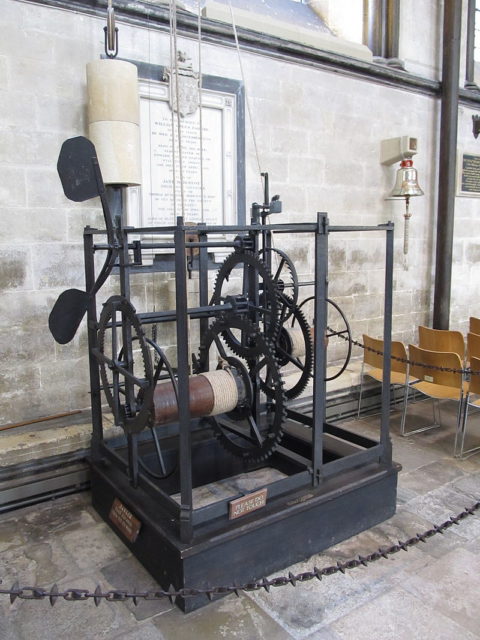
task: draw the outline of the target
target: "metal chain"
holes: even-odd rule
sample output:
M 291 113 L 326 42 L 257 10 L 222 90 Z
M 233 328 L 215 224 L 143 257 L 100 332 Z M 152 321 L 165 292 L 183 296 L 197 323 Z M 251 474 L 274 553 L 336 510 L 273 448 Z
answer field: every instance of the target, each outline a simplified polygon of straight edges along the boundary
M 454 368 L 438 366 L 409 360 L 410 359 L 391 355 L 391 359 L 410 365 L 422 367 L 434 370 L 443 371 L 453 373 L 459 373 L 465 376 L 478 375 L 480 376 L 480 371 L 471 370 L 469 367 L 463 368 Z M 383 357 L 385 353 L 372 347 L 369 347 L 354 339 L 351 339 L 352 344 L 366 350 L 374 353 Z M 348 342 L 350 340 L 346 335 L 338 334 L 340 338 Z M 332 329 L 327 326 L 327 330 L 332 331 Z
M 306 582 L 315 579 L 321 580 L 325 577 L 370 564 L 376 561 L 393 555 L 400 551 L 406 551 L 420 542 L 425 542 L 438 533 L 442 534 L 453 525 L 458 525 L 460 521 L 475 513 L 480 507 L 479 501 L 455 516 L 451 517 L 440 525 L 436 525 L 423 533 L 418 533 L 408 539 L 378 550 L 365 556 L 360 556 L 319 569 L 315 567 L 309 571 L 296 574 L 291 573 L 269 579 L 264 577 L 258 580 L 237 585 L 209 587 L 204 589 L 188 588 L 174 589 L 172 585 L 168 590 L 161 590 L 132 591 L 115 589 L 103 592 L 98 585 L 94 591 L 77 588 L 70 588 L 60 591 L 56 583 L 49 589 L 28 586 L 20 587 L 17 581 L 10 589 L 0 589 L 0 595 L 9 595 L 12 605 L 17 598 L 27 600 L 39 600 L 48 599 L 52 607 L 59 598 L 68 601 L 85 601 L 92 598 L 97 607 L 102 600 L 110 602 L 119 602 L 130 600 L 136 605 L 142 600 L 160 600 L 168 597 L 173 604 L 177 597 L 187 598 L 201 596 L 206 596 L 211 600 L 216 596 L 234 593 L 239 596 L 241 592 L 259 591 L 264 588 L 268 593 L 272 587 L 278 587 Z
M 271 588 L 306 582 L 315 579 L 321 580 L 325 577 L 367 565 L 402 551 L 406 551 L 420 542 L 424 542 L 437 534 L 442 534 L 453 525 L 459 525 L 460 521 L 480 510 L 480 500 L 453 517 L 452 516 L 440 525 L 436 525 L 422 533 L 418 533 L 404 541 L 400 541 L 387 547 L 383 547 L 365 556 L 361 555 L 320 569 L 314 566 L 312 570 L 296 574 L 291 573 L 269 579 L 265 577 L 239 585 L 218 586 L 205 588 L 182 588 L 177 590 L 171 585 L 168 590 L 158 590 L 134 591 L 114 589 L 104 592 L 99 585 L 94 591 L 78 588 L 70 588 L 60 591 L 56 583 L 49 589 L 36 586 L 20 586 L 16 581 L 10 589 L 0 589 L 0 595 L 9 595 L 12 605 L 17 598 L 27 600 L 41 600 L 48 599 L 52 607 L 60 598 L 69 601 L 84 601 L 92 599 L 97 607 L 102 600 L 110 602 L 122 602 L 130 599 L 136 606 L 142 600 L 160 600 L 168 597 L 173 604 L 177 597 L 187 598 L 191 597 L 206 596 L 211 600 L 215 597 L 235 593 L 238 597 L 241 592 L 257 591 L 264 589 L 269 593 Z M 395 360 L 416 366 L 421 366 L 449 372 L 480 375 L 480 372 L 474 372 L 469 369 L 457 369 L 438 367 L 410 361 L 408 359 L 391 356 Z M 383 352 L 364 345 L 353 339 L 351 343 L 383 357 Z M 341 335 L 344 340 L 349 339 Z

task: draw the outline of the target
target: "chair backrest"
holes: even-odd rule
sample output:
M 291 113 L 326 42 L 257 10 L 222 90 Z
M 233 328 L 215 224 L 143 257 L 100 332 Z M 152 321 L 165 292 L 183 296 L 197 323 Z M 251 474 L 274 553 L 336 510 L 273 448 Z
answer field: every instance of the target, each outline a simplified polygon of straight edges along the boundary
M 470 365 L 471 373 L 469 389 L 470 393 L 480 394 L 480 358 L 473 356 L 470 360 Z
M 384 340 L 373 338 L 363 333 L 363 343 L 366 348 L 364 351 L 364 362 L 369 365 L 379 369 L 383 369 L 383 356 L 369 350 L 374 349 L 381 352 L 383 355 L 384 347 Z M 391 341 L 391 354 L 393 357 L 391 360 L 391 370 L 402 373 L 406 373 L 407 365 L 405 363 L 395 359 L 396 358 L 400 358 L 407 359 L 407 355 L 405 345 L 399 341 Z
M 455 369 L 462 369 L 462 362 L 458 353 L 434 351 L 423 349 L 414 345 L 409 345 L 408 350 L 410 363 L 410 375 L 422 381 L 462 389 L 462 373 L 455 373 L 436 369 L 433 367 L 441 367 Z M 420 363 L 427 366 L 422 366 L 413 363 Z
M 469 320 L 469 331 L 473 333 L 480 334 L 480 318 L 474 317 L 470 317 Z
M 423 326 L 418 326 L 419 338 L 419 347 L 431 351 L 450 352 L 458 354 L 462 362 L 465 356 L 465 345 L 464 338 L 461 332 L 450 330 L 439 330 Z
M 480 358 L 480 335 L 475 333 L 469 332 L 467 335 L 467 350 L 468 358 L 470 361 L 472 357 Z

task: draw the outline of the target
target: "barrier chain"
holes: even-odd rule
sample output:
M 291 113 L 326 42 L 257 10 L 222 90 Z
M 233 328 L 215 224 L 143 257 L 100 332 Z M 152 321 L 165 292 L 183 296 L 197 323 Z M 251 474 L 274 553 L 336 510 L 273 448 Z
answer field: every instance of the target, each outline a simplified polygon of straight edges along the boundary
M 434 370 L 443 371 L 453 373 L 459 373 L 465 376 L 480 376 L 480 371 L 471 370 L 469 367 L 463 368 L 452 368 L 412 361 L 407 358 L 391 355 L 391 359 L 410 365 L 422 367 Z M 383 357 L 385 353 L 372 347 L 367 346 L 360 342 L 352 338 L 350 338 L 341 334 L 338 334 L 340 338 L 357 346 L 363 349 L 374 353 Z M 331 330 L 328 326 L 327 330 Z
M 203 588 L 187 588 L 175 589 L 172 584 L 168 590 L 161 589 L 141 591 L 134 591 L 116 589 L 105 591 L 98 585 L 94 591 L 78 588 L 70 588 L 60 591 L 56 583 L 49 589 L 36 586 L 20 586 L 16 581 L 11 588 L 4 589 L 0 588 L 0 595 L 8 595 L 12 604 L 18 599 L 27 600 L 48 600 L 53 607 L 60 598 L 67 601 L 85 601 L 92 599 L 97 607 L 102 601 L 113 602 L 121 602 L 130 600 L 137 606 L 140 600 L 160 600 L 168 597 L 173 604 L 177 597 L 184 598 L 204 596 L 211 600 L 215 597 L 234 593 L 239 597 L 241 592 L 252 592 L 264 589 L 268 592 L 273 588 L 305 582 L 315 579 L 321 580 L 326 577 L 339 573 L 345 574 L 349 570 L 368 565 L 383 558 L 387 558 L 401 551 L 405 551 L 421 542 L 425 543 L 431 537 L 444 532 L 480 509 L 480 502 L 478 501 L 455 516 L 451 517 L 441 524 L 436 525 L 422 533 L 418 533 L 404 541 L 400 541 L 387 547 L 383 547 L 365 556 L 361 555 L 320 569 L 315 566 L 310 571 L 267 578 L 266 577 L 239 585 L 218 586 Z M 439 367 L 413 362 L 407 359 L 392 356 L 392 358 L 408 364 L 457 373 L 480 375 L 480 372 L 473 372 L 469 369 L 456 369 Z M 356 340 L 352 340 L 353 344 L 383 356 L 383 352 L 366 346 Z
M 216 596 L 221 596 L 234 593 L 239 597 L 241 592 L 250 592 L 265 589 L 268 593 L 272 587 L 278 587 L 306 582 L 315 579 L 321 580 L 325 577 L 339 573 L 345 574 L 346 570 L 351 570 L 361 566 L 366 566 L 374 562 L 408 549 L 421 542 L 425 542 L 436 534 L 441 534 L 454 525 L 459 525 L 460 522 L 480 509 L 480 502 L 477 502 L 455 516 L 451 517 L 440 525 L 434 525 L 431 529 L 385 548 L 380 548 L 372 553 L 365 556 L 360 555 L 345 561 L 321 568 L 313 567 L 311 571 L 274 577 L 269 579 L 265 577 L 257 580 L 239 585 L 220 586 L 204 588 L 188 588 L 174 589 L 172 585 L 168 590 L 129 591 L 116 589 L 103 592 L 98 585 L 94 591 L 78 588 L 70 588 L 60 591 L 56 583 L 49 589 L 28 586 L 20 587 L 17 581 L 10 589 L 0 589 L 0 595 L 9 595 L 12 605 L 17 598 L 24 600 L 41 600 L 48 599 L 52 607 L 60 598 L 69 601 L 84 601 L 92 599 L 97 607 L 103 601 L 118 602 L 130 600 L 136 605 L 142 600 L 160 600 L 168 597 L 173 604 L 177 597 L 185 598 L 205 596 L 211 600 Z

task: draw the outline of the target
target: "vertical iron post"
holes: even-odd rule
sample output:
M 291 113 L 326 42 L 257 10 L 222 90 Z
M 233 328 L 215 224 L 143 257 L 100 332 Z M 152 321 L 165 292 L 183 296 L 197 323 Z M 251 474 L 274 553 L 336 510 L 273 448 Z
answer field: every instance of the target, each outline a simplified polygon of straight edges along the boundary
M 392 446 L 389 431 L 390 400 L 391 386 L 391 342 L 392 320 L 393 294 L 393 284 L 394 228 L 392 223 L 389 223 L 386 232 L 385 286 L 384 303 L 384 324 L 383 337 L 384 343 L 382 393 L 381 416 L 381 425 L 380 440 L 382 447 L 381 461 L 384 463 L 391 463 L 392 457 Z
M 128 244 L 128 231 L 124 228 L 123 209 L 123 196 L 122 187 L 115 185 L 106 188 L 107 195 L 116 233 L 117 239 L 121 246 L 119 253 L 120 294 L 130 301 L 130 278 Z M 138 457 L 137 434 L 129 434 L 127 438 L 128 452 L 128 462 L 130 481 L 135 489 L 138 484 Z M 124 317 L 121 326 L 124 367 L 133 374 L 133 360 L 131 328 Z M 125 404 L 133 409 L 136 405 L 134 384 L 127 378 L 125 378 Z M 115 358 L 119 354 L 112 354 Z
M 190 425 L 189 388 L 188 317 L 186 251 L 185 232 L 183 226 L 183 218 L 178 216 L 176 229 L 174 234 L 175 250 L 176 296 L 176 326 L 178 383 L 179 405 L 178 410 L 179 432 L 180 485 L 181 491 L 180 520 L 180 539 L 184 542 L 189 542 L 193 537 L 192 514 L 192 470 L 191 465 L 192 449 Z
M 207 306 L 209 302 L 208 297 L 208 249 L 205 245 L 199 248 L 199 305 L 202 307 Z M 208 238 L 206 233 L 201 228 L 206 226 L 204 222 L 198 225 L 198 234 L 200 242 L 206 242 Z M 200 335 L 203 336 L 208 328 L 208 318 L 200 318 Z
M 92 428 L 92 440 L 91 442 L 92 460 L 98 462 L 101 456 L 100 453 L 101 444 L 103 440 L 103 424 L 101 404 L 100 377 L 98 363 L 92 352 L 98 346 L 97 341 L 97 321 L 96 300 L 95 296 L 90 296 L 87 309 L 87 330 L 89 350 L 89 361 L 90 381 Z M 85 272 L 86 291 L 91 291 L 95 282 L 95 272 L 92 229 L 87 226 L 84 231 L 84 250 Z
M 323 463 L 323 434 L 326 409 L 326 351 L 325 338 L 327 326 L 328 269 L 328 218 L 326 213 L 317 213 L 317 229 L 315 233 L 315 295 L 314 318 L 315 325 L 314 356 L 313 414 L 313 434 L 312 438 L 313 450 L 313 485 L 316 486 L 320 483 Z
M 457 0 L 444 3 L 442 82 L 441 116 L 440 129 L 439 174 L 437 228 L 436 261 L 433 318 L 433 327 L 437 329 L 449 329 L 449 324 L 451 289 L 453 239 L 454 223 L 458 112 L 460 44 L 462 9 L 462 0 Z

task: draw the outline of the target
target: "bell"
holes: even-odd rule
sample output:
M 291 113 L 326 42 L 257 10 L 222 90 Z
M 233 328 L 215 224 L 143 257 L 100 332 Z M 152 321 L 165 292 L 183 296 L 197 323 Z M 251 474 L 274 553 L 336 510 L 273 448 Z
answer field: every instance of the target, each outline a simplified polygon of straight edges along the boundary
M 390 197 L 407 197 L 424 195 L 423 190 L 418 186 L 417 170 L 413 166 L 413 161 L 410 159 L 401 160 L 400 167 L 397 172 L 396 181 Z

